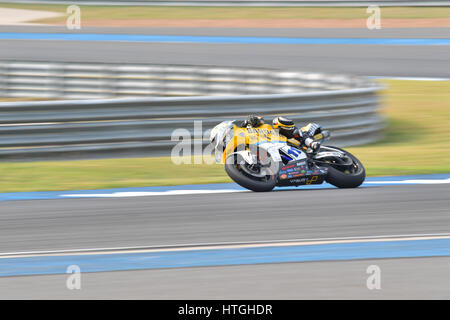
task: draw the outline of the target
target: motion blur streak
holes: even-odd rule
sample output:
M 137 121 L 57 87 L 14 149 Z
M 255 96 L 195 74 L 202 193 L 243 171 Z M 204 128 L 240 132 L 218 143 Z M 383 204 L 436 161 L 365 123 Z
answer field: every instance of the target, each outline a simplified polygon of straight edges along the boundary
M 448 175 L 437 176 L 369 178 L 362 189 L 337 189 L 326 186 L 281 190 L 264 194 L 241 191 L 234 185 L 166 187 L 54 192 L 39 192 L 2 194 L 0 221 L 0 252 L 9 253 L 0 260 L 0 298 L 93 298 L 214 299 L 417 298 L 449 298 L 450 274 L 449 240 L 450 210 Z M 334 72 L 367 76 L 450 79 L 449 28 L 384 29 L 376 31 L 361 29 L 325 29 L 165 28 L 83 28 L 83 33 L 71 33 L 63 28 L 33 27 L 0 27 L 0 60 L 13 60 L 180 64 L 275 68 L 319 72 Z M 66 267 L 74 263 L 81 263 L 83 290 L 67 290 L 65 273 Z M 373 264 L 380 266 L 382 273 L 382 291 L 371 291 L 366 288 L 367 267 Z M 222 248 L 190 248 L 191 244 L 222 244 Z M 291 239 L 310 239 L 321 243 L 294 244 Z M 96 248 L 129 248 L 118 252 L 104 251 L 99 253 Z M 396 240 L 389 235 L 411 235 Z M 23 276 L 20 275 L 49 273 L 45 275 Z M 19 257 L 27 252 L 35 256 Z M 424 146 L 418 144 L 417 153 Z M 177 251 L 174 246 L 185 247 Z
M 236 248 L 196 250 L 164 251 L 132 253 L 65 255 L 59 255 L 13 258 L 0 258 L 0 276 L 9 276 L 65 273 L 68 265 L 77 265 L 85 272 L 95 272 L 190 267 L 271 263 L 347 260 L 378 258 L 437 257 L 450 255 L 450 237 L 435 237 L 435 238 L 418 240 L 404 239 L 397 241 L 384 241 L 380 238 L 376 241 L 348 241 L 344 243 L 338 243 L 295 245 L 283 245 L 273 246 L 269 244 L 265 246 Z
M 58 191 L 27 192 L 7 193 L 0 193 L 0 201 L 50 199 L 73 198 L 111 198 L 134 197 L 161 196 L 187 195 L 242 192 L 249 192 L 235 183 L 224 183 L 222 184 L 185 185 L 173 186 L 149 187 L 125 188 L 94 190 Z M 436 174 L 432 175 L 396 176 L 382 177 L 368 177 L 361 187 L 368 187 L 394 185 L 435 184 L 450 184 L 450 174 Z M 323 189 L 334 189 L 335 187 L 327 183 L 319 185 L 306 185 L 299 188 L 292 187 L 288 188 L 276 188 L 279 190 L 300 190 Z
M 0 59 L 17 60 L 29 60 L 79 62 L 115 62 L 233 66 L 290 69 L 317 72 L 332 72 L 370 76 L 439 77 L 446 78 L 450 77 L 450 69 L 441 67 L 450 63 L 447 46 L 409 46 L 335 44 L 331 46 L 323 44 L 275 44 L 185 43 L 112 42 L 83 41 L 30 40 L 2 40 Z M 381 29 L 375 32 L 365 29 L 288 29 L 202 28 L 132 28 L 128 29 L 112 28 L 83 28 L 83 34 L 95 33 L 108 34 L 132 33 L 138 35 L 179 35 L 195 37 L 201 36 L 212 37 L 244 37 L 335 38 L 367 38 L 373 39 L 394 38 L 406 39 L 410 38 L 433 39 L 448 39 L 450 28 Z M 67 33 L 65 28 L 35 27 L 0 27 L 1 33 Z
M 450 222 L 448 192 L 449 184 L 411 185 L 387 186 L 353 189 L 290 190 L 267 193 L 240 192 L 199 195 L 177 195 L 162 197 L 100 198 L 8 201 L 2 202 L 2 213 L 0 217 L 0 252 L 22 252 L 101 248 L 183 245 L 198 243 L 214 243 L 268 241 L 278 241 L 301 238 L 306 239 L 354 237 L 377 235 L 426 234 L 447 233 Z
M 80 41 L 108 41 L 131 42 L 168 43 L 215 43 L 270 44 L 321 44 L 330 45 L 335 44 L 346 45 L 420 45 L 450 45 L 450 39 L 403 38 L 380 38 L 376 39 L 372 38 L 293 38 L 283 37 L 279 38 L 271 37 L 217 37 L 193 36 L 146 35 L 107 34 L 82 34 L 52 33 L 0 33 L 0 40 L 57 40 Z

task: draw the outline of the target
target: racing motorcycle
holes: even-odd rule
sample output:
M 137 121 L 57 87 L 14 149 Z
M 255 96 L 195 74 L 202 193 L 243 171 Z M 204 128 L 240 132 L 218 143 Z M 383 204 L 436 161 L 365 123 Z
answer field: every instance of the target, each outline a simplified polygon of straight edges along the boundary
M 355 188 L 361 185 L 365 179 L 365 170 L 361 162 L 352 154 L 340 148 L 322 145 L 331 135 L 328 131 L 319 129 L 314 135 L 314 139 L 322 144 L 316 151 L 301 145 L 296 139 L 289 139 L 281 135 L 268 124 L 264 124 L 256 128 L 242 127 L 235 121 L 224 121 L 213 128 L 210 135 L 210 141 L 214 148 L 216 162 L 224 164 L 225 170 L 232 180 L 243 187 L 256 192 L 270 191 L 276 186 L 294 186 L 320 184 L 325 181 L 339 188 Z

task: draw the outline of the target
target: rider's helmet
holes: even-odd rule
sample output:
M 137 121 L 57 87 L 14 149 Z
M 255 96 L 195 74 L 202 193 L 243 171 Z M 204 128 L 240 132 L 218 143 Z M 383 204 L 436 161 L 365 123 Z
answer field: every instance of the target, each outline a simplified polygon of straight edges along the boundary
M 295 124 L 292 120 L 282 117 L 277 117 L 273 119 L 272 124 L 273 128 L 275 129 L 279 129 L 279 133 L 289 138 L 291 138 L 294 134 L 294 130 L 296 129 Z
M 248 125 L 252 127 L 258 127 L 264 124 L 264 120 L 262 116 L 253 115 L 249 115 L 246 120 L 245 123 L 247 125 Z

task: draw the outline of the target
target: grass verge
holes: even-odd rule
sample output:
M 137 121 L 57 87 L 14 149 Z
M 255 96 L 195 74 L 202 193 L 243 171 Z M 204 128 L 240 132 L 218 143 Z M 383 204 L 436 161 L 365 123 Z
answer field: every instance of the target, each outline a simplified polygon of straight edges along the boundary
M 383 92 L 384 106 L 382 112 L 389 118 L 389 125 L 384 140 L 374 144 L 347 149 L 361 159 L 369 176 L 388 175 L 450 173 L 450 82 L 383 80 L 389 87 Z M 11 192 L 49 190 L 65 190 L 147 186 L 231 182 L 221 165 L 173 165 L 169 158 L 140 158 L 138 159 L 118 159 L 48 162 L 0 163 L 0 192 Z
M 414 174 L 450 173 L 450 82 L 420 81 L 401 81 L 387 80 L 383 81 L 390 87 L 383 93 L 384 105 L 383 113 L 388 117 L 389 125 L 384 140 L 374 144 L 358 147 L 348 148 L 349 151 L 357 155 L 363 162 L 369 175 L 391 175 Z
M 44 101 L 55 100 L 57 99 L 39 98 L 34 98 L 20 97 L 16 98 L 8 97 L 0 97 L 0 102 L 11 102 L 28 101 Z
M 365 7 L 356 8 L 328 7 L 304 8 L 306 7 L 244 7 L 154 7 L 132 6 L 80 6 L 82 16 L 83 24 L 88 24 L 89 20 L 112 20 L 166 19 L 170 20 L 199 19 L 228 20 L 245 19 L 251 20 L 258 19 L 364 19 L 368 17 Z M 409 7 L 384 7 L 381 12 L 383 19 L 414 19 L 447 18 L 450 16 L 450 8 L 444 7 L 425 7 L 421 8 Z M 58 12 L 67 16 L 66 11 L 67 5 L 24 4 L 0 3 L 0 7 L 35 10 L 40 10 Z M 61 24 L 65 23 L 66 17 L 61 17 L 35 21 L 42 23 L 54 23 Z

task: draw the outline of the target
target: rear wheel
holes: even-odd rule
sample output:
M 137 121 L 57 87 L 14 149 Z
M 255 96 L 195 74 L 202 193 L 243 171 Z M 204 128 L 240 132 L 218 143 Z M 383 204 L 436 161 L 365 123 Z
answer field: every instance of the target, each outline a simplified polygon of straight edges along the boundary
M 264 192 L 271 191 L 275 187 L 277 180 L 274 173 L 270 171 L 270 168 L 258 164 L 254 165 L 250 165 L 242 159 L 242 157 L 238 155 L 231 155 L 227 160 L 225 164 L 225 170 L 232 180 L 241 186 L 250 190 L 258 192 Z
M 355 188 L 359 186 L 364 182 L 365 178 L 365 169 L 361 162 L 352 154 L 342 149 L 335 147 L 331 147 L 340 151 L 345 155 L 341 158 L 333 157 L 321 159 L 321 161 L 316 163 L 324 167 L 328 167 L 328 174 L 325 180 L 329 183 L 337 187 L 342 188 Z

